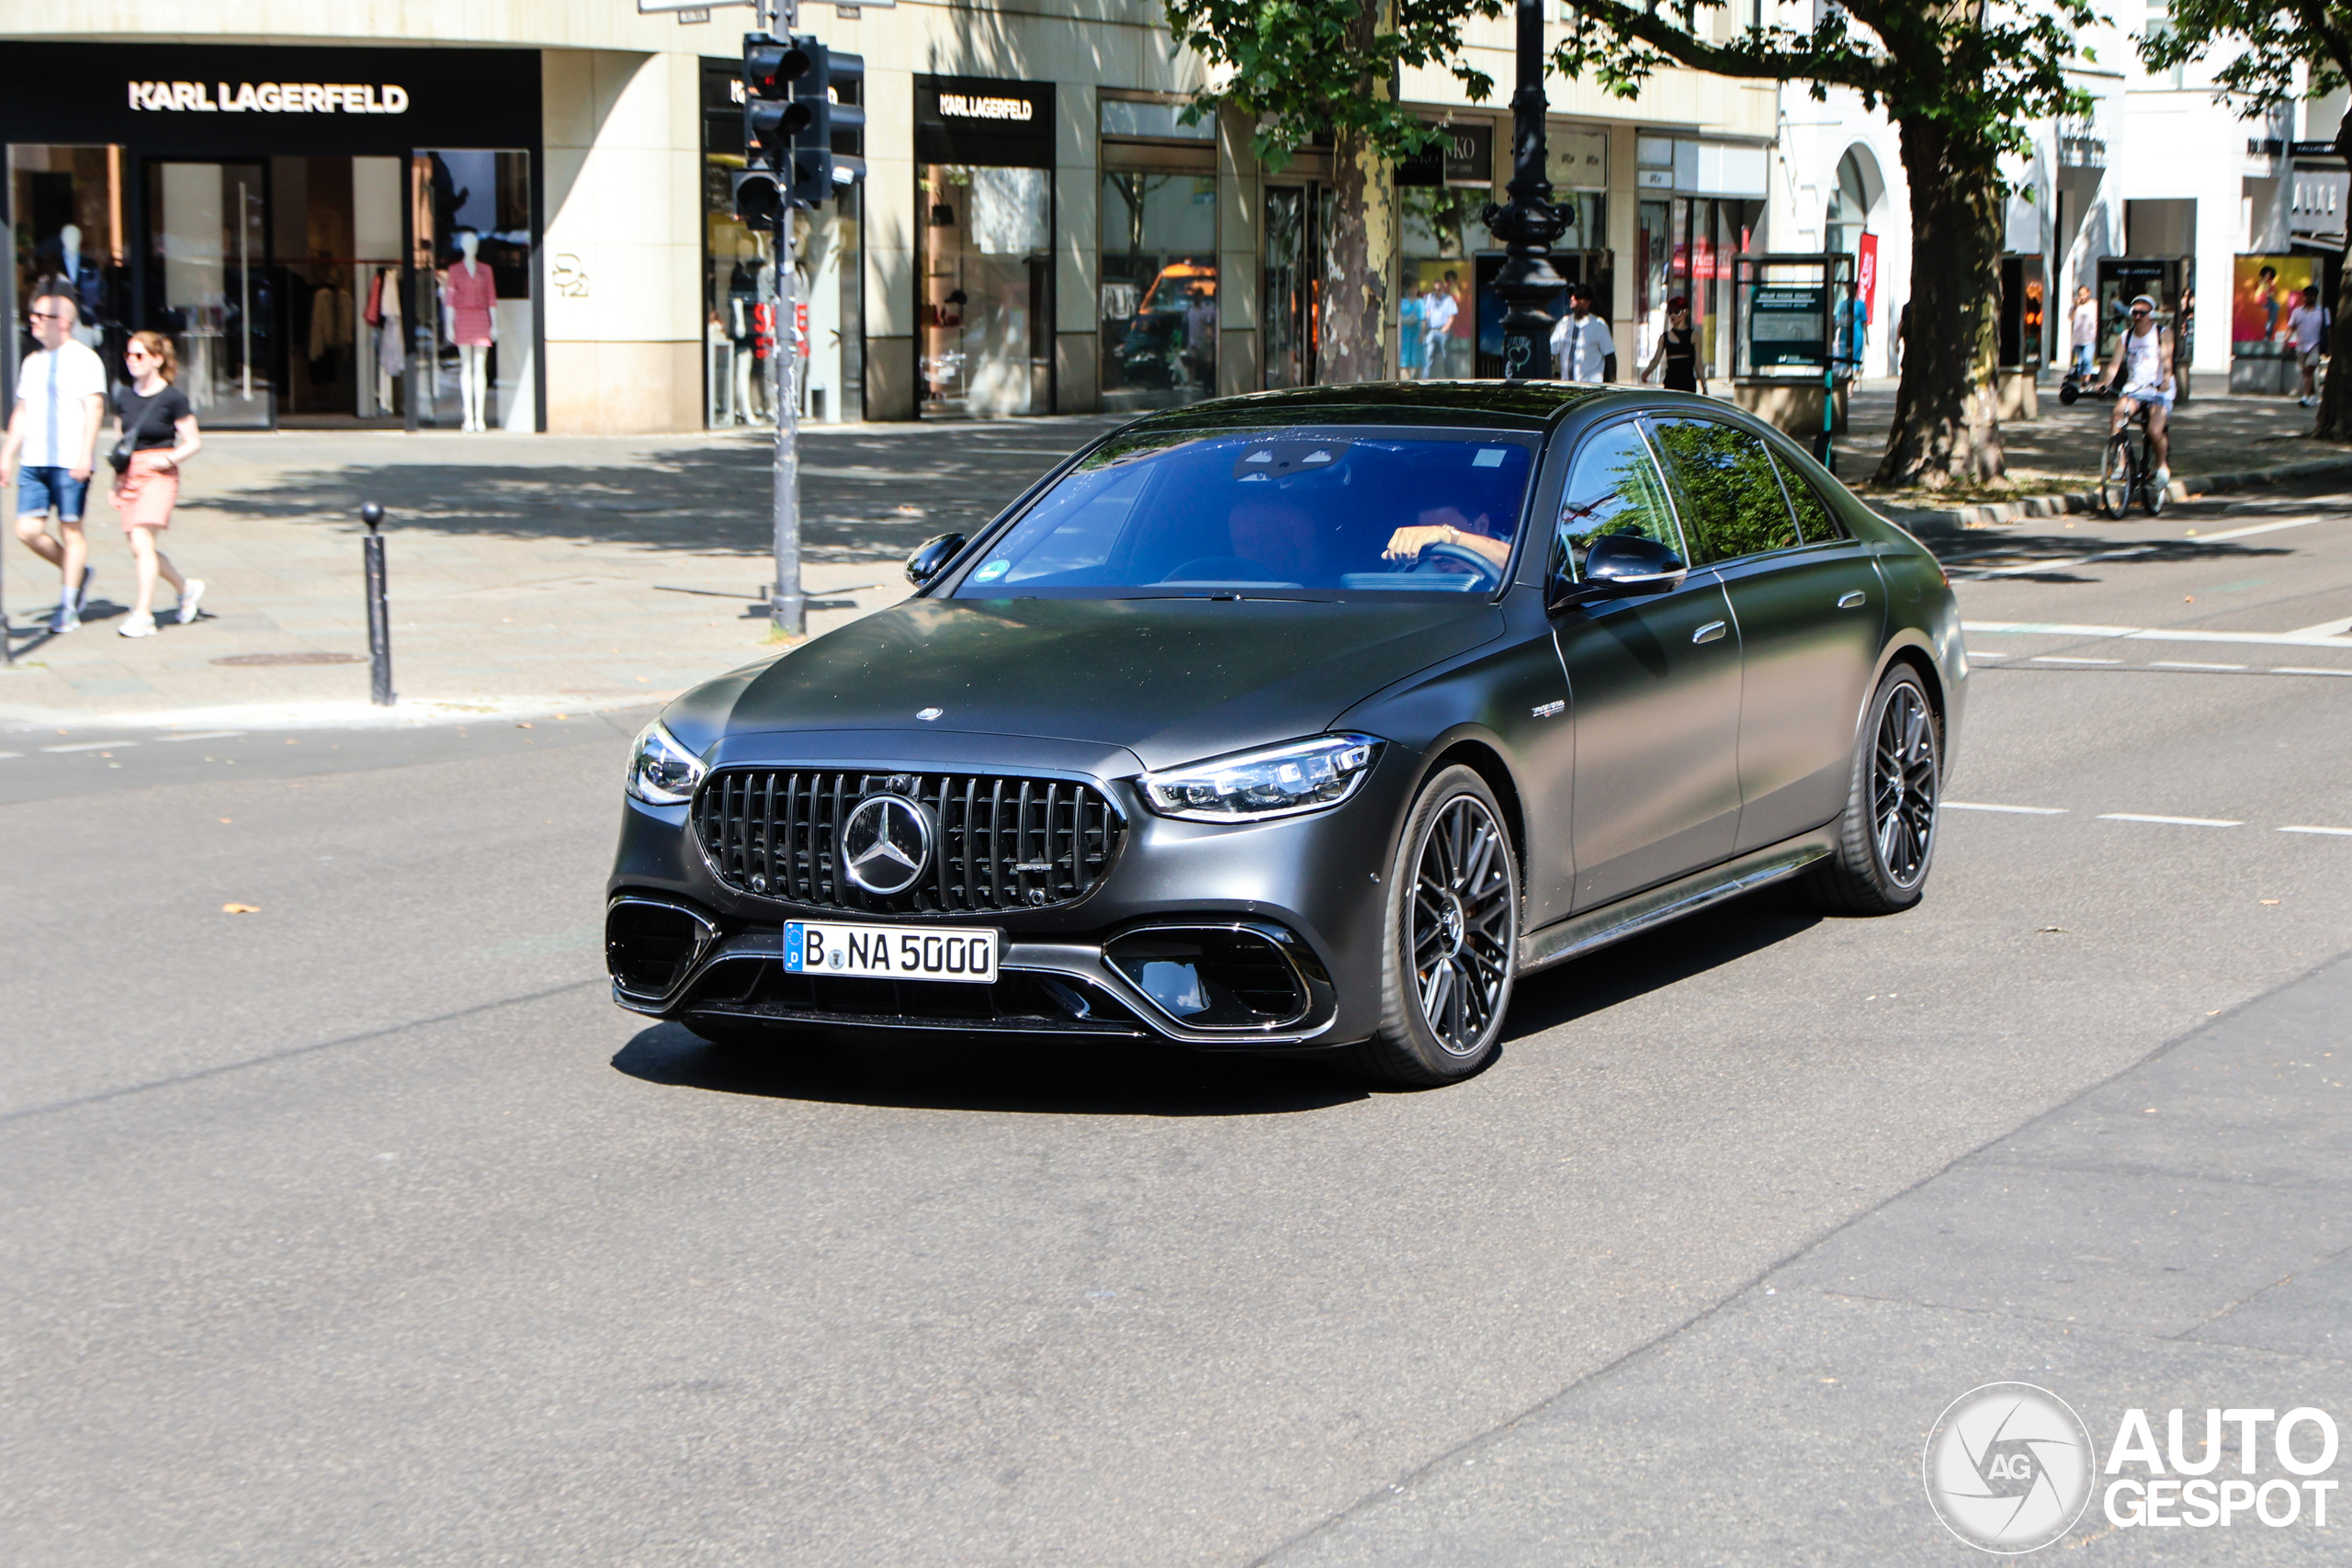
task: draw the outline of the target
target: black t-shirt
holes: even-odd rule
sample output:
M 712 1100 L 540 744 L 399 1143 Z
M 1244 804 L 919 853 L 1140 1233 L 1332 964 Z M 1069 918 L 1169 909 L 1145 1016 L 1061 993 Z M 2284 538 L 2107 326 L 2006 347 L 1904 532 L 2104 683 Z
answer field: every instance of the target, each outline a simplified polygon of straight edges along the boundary
M 129 385 L 118 386 L 112 396 L 112 406 L 131 438 L 132 450 L 169 449 L 176 446 L 176 421 L 191 416 L 192 409 L 186 394 L 167 382 L 153 398 L 143 397 Z

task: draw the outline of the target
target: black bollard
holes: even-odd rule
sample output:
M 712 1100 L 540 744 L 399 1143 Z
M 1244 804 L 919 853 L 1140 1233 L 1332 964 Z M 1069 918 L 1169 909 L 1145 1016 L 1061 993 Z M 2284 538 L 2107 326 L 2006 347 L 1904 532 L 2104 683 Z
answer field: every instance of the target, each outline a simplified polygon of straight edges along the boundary
M 384 508 L 373 502 L 364 504 L 359 513 L 368 531 L 363 546 L 371 667 L 371 702 L 376 705 L 390 706 L 396 702 L 391 681 L 389 615 L 384 544 L 379 529 L 384 518 Z

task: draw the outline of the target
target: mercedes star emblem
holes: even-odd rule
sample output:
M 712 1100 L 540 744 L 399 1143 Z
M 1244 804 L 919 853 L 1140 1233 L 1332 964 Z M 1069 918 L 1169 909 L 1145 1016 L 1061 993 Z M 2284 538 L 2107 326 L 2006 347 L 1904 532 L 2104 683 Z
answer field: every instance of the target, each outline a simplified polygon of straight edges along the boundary
M 840 843 L 844 872 L 850 881 L 869 893 L 886 897 L 899 894 L 914 886 L 928 866 L 933 848 L 933 830 L 929 816 L 921 805 L 901 795 L 886 794 L 869 796 L 853 808 L 844 824 Z

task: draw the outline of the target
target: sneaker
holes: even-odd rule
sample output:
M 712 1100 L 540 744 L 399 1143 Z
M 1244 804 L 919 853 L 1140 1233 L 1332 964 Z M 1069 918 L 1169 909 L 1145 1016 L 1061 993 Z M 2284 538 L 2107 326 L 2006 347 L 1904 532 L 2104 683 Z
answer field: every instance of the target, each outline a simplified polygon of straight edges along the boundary
M 2168 467 L 2159 467 L 2154 470 L 2154 487 L 2160 495 L 2167 491 L 2171 481 Z
M 202 580 L 187 579 L 175 614 L 178 624 L 185 625 L 192 624 L 198 616 L 198 605 L 207 586 Z
M 119 629 L 119 635 L 125 637 L 145 637 L 156 635 L 156 624 L 152 615 L 132 615 Z
M 2298 399 L 2299 406 L 2307 408 L 2317 406 L 2319 400 L 2314 396 L 2305 396 Z
M 62 635 L 80 629 L 82 623 L 79 614 L 70 605 L 61 604 L 50 620 L 49 630 L 53 635 Z
M 95 567 L 86 564 L 74 599 L 74 610 L 77 615 L 85 608 L 95 576 Z

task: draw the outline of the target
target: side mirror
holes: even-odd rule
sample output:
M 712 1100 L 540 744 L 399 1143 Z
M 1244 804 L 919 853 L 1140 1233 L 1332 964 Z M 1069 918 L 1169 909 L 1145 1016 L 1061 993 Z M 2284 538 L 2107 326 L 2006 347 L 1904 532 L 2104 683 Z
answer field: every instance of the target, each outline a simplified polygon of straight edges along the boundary
M 947 534 L 933 537 L 917 547 L 906 560 L 905 574 L 910 582 L 920 588 L 935 579 L 966 543 L 966 536 L 959 534 Z
M 1688 566 L 1666 545 L 1636 536 L 1611 535 L 1595 539 L 1587 555 L 1583 582 L 1558 585 L 1550 606 L 1556 611 L 1573 604 L 1665 592 L 1680 585 L 1687 575 Z

